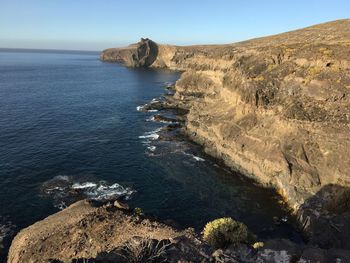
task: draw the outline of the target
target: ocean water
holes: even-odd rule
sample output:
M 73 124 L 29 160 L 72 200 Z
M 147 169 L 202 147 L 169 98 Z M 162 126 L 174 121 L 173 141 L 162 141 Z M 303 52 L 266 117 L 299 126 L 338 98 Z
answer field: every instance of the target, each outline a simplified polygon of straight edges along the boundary
M 252 231 L 262 238 L 273 237 L 296 238 L 297 234 L 286 211 L 278 203 L 278 199 L 272 191 L 258 187 L 242 176 L 219 166 L 214 160 L 203 154 L 200 147 L 183 139 L 159 141 L 159 133 L 166 124 L 152 121 L 152 116 L 158 112 L 139 112 L 138 107 L 165 93 L 164 86 L 179 79 L 179 73 L 146 69 L 129 69 L 120 65 L 99 62 L 98 53 L 76 52 L 62 52 L 1 50 L 0 58 L 0 242 L 11 238 L 16 231 L 61 209 L 74 201 L 84 198 L 106 199 L 121 196 L 133 207 L 141 207 L 144 212 L 163 220 L 170 220 L 184 227 L 195 227 L 199 232 L 208 221 L 219 217 L 230 216 L 247 224 Z

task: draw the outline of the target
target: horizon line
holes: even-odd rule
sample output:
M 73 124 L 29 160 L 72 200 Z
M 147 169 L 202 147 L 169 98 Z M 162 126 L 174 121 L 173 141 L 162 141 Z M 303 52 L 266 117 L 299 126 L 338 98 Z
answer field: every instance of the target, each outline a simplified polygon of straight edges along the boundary
M 57 51 L 74 52 L 102 52 L 102 50 L 87 50 L 69 49 L 65 49 L 47 48 L 25 48 L 7 47 L 0 47 L 0 50 L 4 51 L 5 50 L 11 51 L 11 50 L 34 51 Z

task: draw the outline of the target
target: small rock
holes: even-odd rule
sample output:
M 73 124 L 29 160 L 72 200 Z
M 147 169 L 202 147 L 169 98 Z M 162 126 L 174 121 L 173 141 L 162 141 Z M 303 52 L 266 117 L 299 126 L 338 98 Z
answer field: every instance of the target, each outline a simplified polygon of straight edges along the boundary
M 123 203 L 117 200 L 114 202 L 114 206 L 120 209 L 127 210 L 129 210 L 129 208 L 128 204 Z
M 212 255 L 212 262 L 219 263 L 238 263 L 238 261 L 229 255 L 225 254 L 222 249 L 217 249 Z
M 328 260 L 325 251 L 319 248 L 306 248 L 303 252 L 301 257 L 300 260 L 301 261 L 303 260 L 307 262 L 315 262 L 324 263 L 328 262 Z

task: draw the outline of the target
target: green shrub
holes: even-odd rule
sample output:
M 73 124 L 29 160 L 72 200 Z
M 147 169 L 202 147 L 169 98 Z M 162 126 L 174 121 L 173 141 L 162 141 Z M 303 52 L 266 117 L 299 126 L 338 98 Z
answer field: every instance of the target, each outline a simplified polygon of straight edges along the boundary
M 220 248 L 226 246 L 230 244 L 236 245 L 243 242 L 248 242 L 249 236 L 248 229 L 244 224 L 234 220 L 231 218 L 220 218 L 208 223 L 207 223 L 204 229 L 203 234 L 203 239 L 211 245 L 216 248 Z
M 141 208 L 137 207 L 135 209 L 134 207 L 134 212 L 136 216 L 140 216 L 143 215 L 143 212 Z

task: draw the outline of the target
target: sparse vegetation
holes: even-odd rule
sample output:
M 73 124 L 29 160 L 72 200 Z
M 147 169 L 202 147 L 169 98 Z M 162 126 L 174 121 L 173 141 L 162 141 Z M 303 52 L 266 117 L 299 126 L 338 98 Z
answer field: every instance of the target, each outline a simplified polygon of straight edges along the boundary
M 134 211 L 135 215 L 139 216 L 143 215 L 143 212 L 141 208 L 137 207 L 133 209 L 135 210 Z
M 267 70 L 269 72 L 275 69 L 277 66 L 276 64 L 269 64 Z
M 219 248 L 224 247 L 230 244 L 236 245 L 243 242 L 248 242 L 249 236 L 248 230 L 247 226 L 240 222 L 236 221 L 231 218 L 220 218 L 208 223 L 207 223 L 204 229 L 203 234 L 203 239 L 215 248 Z
M 306 83 L 306 84 L 310 83 L 310 81 L 314 79 L 322 72 L 322 68 L 319 66 L 312 66 L 307 70 L 307 74 L 305 79 Z
M 135 238 L 128 241 L 123 248 L 120 256 L 124 257 L 129 263 L 139 263 L 166 262 L 166 250 L 169 245 L 168 243 L 147 238 Z
M 333 53 L 333 51 L 327 48 L 323 47 L 319 49 L 319 52 L 325 56 L 330 57 Z
M 256 77 L 253 79 L 256 81 L 264 81 L 265 80 L 264 76 L 261 75 Z

